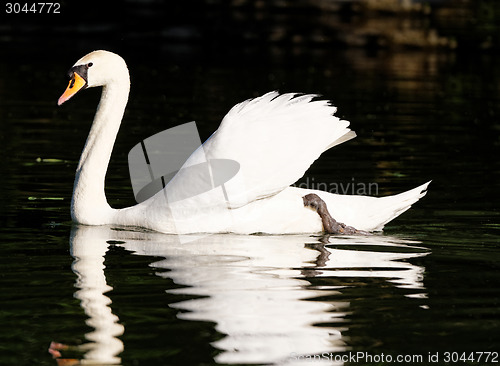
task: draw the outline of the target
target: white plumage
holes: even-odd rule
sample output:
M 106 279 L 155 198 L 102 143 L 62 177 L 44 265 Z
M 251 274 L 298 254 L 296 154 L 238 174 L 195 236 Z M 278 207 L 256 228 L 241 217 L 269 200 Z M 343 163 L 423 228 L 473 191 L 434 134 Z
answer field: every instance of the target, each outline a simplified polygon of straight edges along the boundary
M 309 193 L 316 193 L 325 201 L 331 214 L 336 220 L 361 230 L 372 231 L 381 230 L 385 224 L 403 212 L 424 195 L 429 182 L 412 190 L 393 196 L 378 198 L 363 196 L 336 195 L 325 192 L 291 187 L 325 150 L 355 137 L 355 133 L 348 128 L 349 122 L 333 116 L 336 110 L 328 101 L 316 99 L 314 95 L 281 94 L 273 92 L 243 102 L 233 107 L 223 119 L 219 128 L 185 163 L 185 167 L 216 159 L 230 159 L 239 163 L 240 169 L 237 175 L 222 187 L 177 201 L 171 199 L 196 184 L 201 184 L 200 178 L 189 169 L 181 169 L 164 190 L 138 205 L 124 209 L 113 209 L 107 204 L 104 192 L 104 179 L 112 150 L 128 98 L 129 84 L 128 70 L 122 57 L 106 51 L 94 51 L 81 59 L 74 65 L 74 71 L 86 65 L 86 87 L 103 86 L 103 94 L 77 171 L 72 204 L 72 218 L 79 223 L 93 225 L 114 224 L 143 227 L 167 233 L 213 233 L 220 232 L 251 233 L 260 232 L 276 234 L 314 232 L 322 231 L 321 219 L 317 213 L 304 206 L 302 197 Z M 60 105 L 77 92 L 69 89 L 60 99 Z

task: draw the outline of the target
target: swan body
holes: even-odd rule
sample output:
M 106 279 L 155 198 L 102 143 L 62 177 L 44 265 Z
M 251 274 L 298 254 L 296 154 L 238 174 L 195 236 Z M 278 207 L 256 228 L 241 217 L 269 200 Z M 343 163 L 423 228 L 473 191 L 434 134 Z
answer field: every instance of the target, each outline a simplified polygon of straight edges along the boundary
M 317 213 L 304 205 L 302 197 L 309 193 L 315 193 L 325 201 L 331 214 L 336 220 L 364 231 L 378 231 L 425 195 L 429 182 L 401 194 L 380 198 L 365 196 L 338 195 L 322 191 L 291 187 L 325 150 L 355 137 L 355 133 L 348 128 L 349 122 L 333 116 L 337 109 L 326 101 L 313 99 L 315 95 L 279 94 L 275 91 L 241 103 L 233 107 L 224 118 L 216 132 L 186 160 L 185 167 L 212 159 L 230 159 L 239 163 L 239 171 L 235 177 L 224 184 L 224 190 L 216 189 L 181 200 L 172 200 L 189 186 L 199 184 L 200 178 L 189 169 L 181 169 L 161 191 L 145 201 L 125 209 L 113 209 L 107 202 L 104 189 L 106 173 L 113 147 L 127 103 L 130 86 L 129 73 L 125 62 L 119 55 L 106 51 L 94 51 L 77 61 L 70 71 L 70 84 L 59 100 L 59 106 L 84 88 L 102 86 L 102 96 L 76 171 L 71 208 L 72 219 L 77 223 L 88 225 L 113 225 L 136 226 L 173 234 L 231 232 L 245 234 L 260 232 L 274 234 L 322 232 L 322 221 Z

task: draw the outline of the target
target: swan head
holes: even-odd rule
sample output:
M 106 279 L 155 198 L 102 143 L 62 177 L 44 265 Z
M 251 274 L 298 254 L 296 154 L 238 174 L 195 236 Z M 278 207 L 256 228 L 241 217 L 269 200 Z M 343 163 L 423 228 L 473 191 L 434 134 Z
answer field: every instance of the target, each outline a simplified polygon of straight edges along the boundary
M 68 86 L 65 91 L 58 100 L 58 105 L 62 104 L 68 100 L 81 90 L 92 87 L 105 86 L 115 81 L 121 81 L 126 80 L 129 84 L 129 76 L 127 67 L 125 61 L 118 55 L 108 51 L 98 50 L 90 53 L 78 60 L 68 72 L 70 80 Z

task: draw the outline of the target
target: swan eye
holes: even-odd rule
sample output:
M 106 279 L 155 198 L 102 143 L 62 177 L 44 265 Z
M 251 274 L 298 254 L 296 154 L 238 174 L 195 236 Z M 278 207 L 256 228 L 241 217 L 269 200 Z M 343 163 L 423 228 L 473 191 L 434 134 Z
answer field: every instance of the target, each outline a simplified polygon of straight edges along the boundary
M 91 68 L 89 67 L 93 66 L 93 63 L 91 62 L 87 64 L 87 67 Z

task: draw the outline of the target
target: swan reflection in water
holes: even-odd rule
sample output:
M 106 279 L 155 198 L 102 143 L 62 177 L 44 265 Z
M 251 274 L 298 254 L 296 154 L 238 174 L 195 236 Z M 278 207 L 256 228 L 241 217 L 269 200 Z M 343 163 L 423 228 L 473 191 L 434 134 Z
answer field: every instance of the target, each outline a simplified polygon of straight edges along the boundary
M 126 331 L 110 307 L 112 295 L 106 281 L 104 257 L 110 245 L 118 245 L 136 254 L 165 258 L 151 264 L 159 276 L 171 279 L 183 288 L 169 289 L 168 293 L 193 295 L 197 297 L 168 305 L 179 310 L 177 317 L 181 319 L 213 322 L 217 331 L 225 336 L 212 344 L 219 352 L 215 357 L 215 362 L 227 364 L 241 363 L 310 364 L 310 360 L 298 356 L 332 354 L 347 351 L 350 347 L 342 335 L 350 325 L 345 319 L 351 304 L 344 298 L 335 302 L 335 296 L 341 294 L 343 288 L 352 287 L 352 283 L 340 279 L 382 277 L 405 291 L 407 297 L 426 297 L 423 282 L 424 268 L 406 260 L 427 255 L 429 250 L 418 246 L 418 242 L 401 240 L 387 235 L 316 237 L 305 235 L 263 236 L 249 236 L 226 234 L 203 236 L 190 235 L 180 240 L 178 236 L 105 227 L 74 226 L 70 240 L 71 252 L 74 257 L 73 270 L 77 276 L 75 297 L 81 300 L 81 305 L 88 317 L 87 324 L 96 329 L 86 335 L 88 343 L 78 347 L 83 354 L 81 361 L 62 359 L 60 351 L 68 347 L 54 342 L 49 350 L 59 362 L 113 364 L 119 364 L 124 345 L 118 337 Z M 337 278 L 334 285 L 314 285 L 307 279 L 315 277 Z M 316 360 L 314 364 L 333 364 L 330 359 Z

